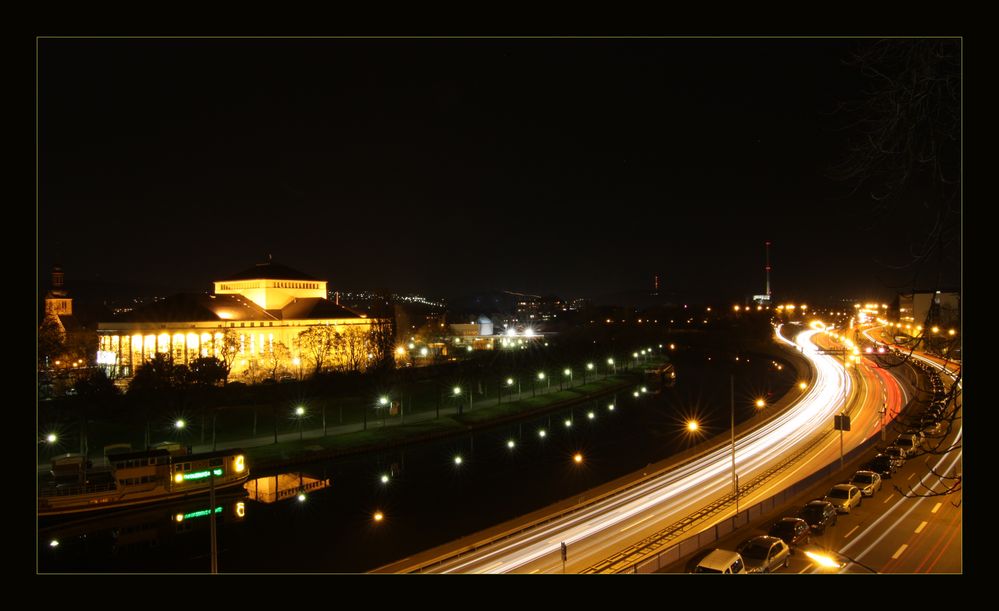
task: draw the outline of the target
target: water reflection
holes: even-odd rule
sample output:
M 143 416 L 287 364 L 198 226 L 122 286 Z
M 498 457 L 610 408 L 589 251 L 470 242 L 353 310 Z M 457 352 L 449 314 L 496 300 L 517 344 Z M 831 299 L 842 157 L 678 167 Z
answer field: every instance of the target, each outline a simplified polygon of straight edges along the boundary
M 305 475 L 301 472 L 277 474 L 248 481 L 243 485 L 250 499 L 263 503 L 272 503 L 297 497 L 307 492 L 331 487 L 331 480 L 314 478 Z
M 40 571 L 83 571 L 119 569 L 128 570 L 186 570 L 176 562 L 178 557 L 207 558 L 210 550 L 210 516 L 214 510 L 219 533 L 223 526 L 232 528 L 242 524 L 247 516 L 246 491 L 240 490 L 216 495 L 215 508 L 204 497 L 181 503 L 169 503 L 146 509 L 114 512 L 102 516 L 50 524 L 39 529 Z M 172 550 L 165 554 L 149 554 L 150 550 Z M 149 561 L 159 555 L 160 561 Z

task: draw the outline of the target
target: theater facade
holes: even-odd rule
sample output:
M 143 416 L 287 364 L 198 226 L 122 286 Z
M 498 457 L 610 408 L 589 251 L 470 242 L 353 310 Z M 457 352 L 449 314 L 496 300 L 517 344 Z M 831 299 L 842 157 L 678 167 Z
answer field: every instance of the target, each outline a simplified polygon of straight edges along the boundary
M 363 369 L 380 359 L 390 319 L 372 318 L 327 300 L 327 282 L 282 265 L 267 261 L 215 282 L 213 294 L 178 294 L 117 316 L 113 321 L 98 323 L 99 348 L 97 359 L 113 378 L 130 378 L 141 364 L 160 354 L 171 356 L 175 364 L 189 364 L 197 358 L 210 356 L 231 361 L 230 380 L 246 378 L 252 381 L 271 376 L 301 376 L 316 370 L 317 359 L 321 369 Z M 308 333 L 318 326 L 328 333 Z

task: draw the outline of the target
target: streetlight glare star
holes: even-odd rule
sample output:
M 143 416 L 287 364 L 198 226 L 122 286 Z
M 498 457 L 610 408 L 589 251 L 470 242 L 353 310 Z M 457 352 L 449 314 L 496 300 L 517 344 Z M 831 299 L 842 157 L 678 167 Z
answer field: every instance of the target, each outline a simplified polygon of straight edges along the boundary
M 687 423 L 686 427 L 689 431 L 694 432 L 698 430 L 699 428 L 699 423 L 695 420 L 689 420 Z
M 841 568 L 842 565 L 829 556 L 806 550 L 805 555 L 821 566 L 827 568 Z
M 46 437 L 47 442 L 49 443 L 53 443 L 57 440 L 57 436 L 53 433 L 49 433 Z

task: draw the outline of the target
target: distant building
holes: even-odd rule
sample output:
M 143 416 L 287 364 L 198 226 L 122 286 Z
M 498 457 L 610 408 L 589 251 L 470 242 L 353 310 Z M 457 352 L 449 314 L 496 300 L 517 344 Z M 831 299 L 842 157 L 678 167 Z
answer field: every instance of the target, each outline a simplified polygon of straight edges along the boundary
M 898 295 L 898 310 L 900 323 L 914 326 L 958 326 L 960 322 L 960 293 L 956 291 L 938 291 L 915 291 Z
M 380 357 L 386 343 L 377 336 L 390 324 L 389 319 L 368 317 L 327 300 L 327 282 L 279 264 L 266 262 L 214 282 L 215 294 L 180 294 L 137 308 L 98 325 L 99 344 L 98 361 L 116 377 L 131 377 L 139 365 L 159 354 L 169 354 L 175 363 L 189 364 L 198 357 L 222 357 L 225 351 L 234 349 L 239 352 L 233 361 L 230 375 L 278 370 L 300 375 L 315 365 L 314 351 L 303 343 L 302 333 L 318 326 L 331 327 L 337 339 L 323 356 L 327 366 L 362 369 Z

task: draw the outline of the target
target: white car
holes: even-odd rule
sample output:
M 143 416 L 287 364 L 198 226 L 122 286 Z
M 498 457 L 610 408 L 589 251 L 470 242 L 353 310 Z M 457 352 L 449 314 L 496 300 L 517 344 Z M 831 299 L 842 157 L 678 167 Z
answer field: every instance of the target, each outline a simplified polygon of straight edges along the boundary
M 881 490 L 883 483 L 880 474 L 874 471 L 860 470 L 855 473 L 849 483 L 859 488 L 863 496 L 868 497 L 872 497 L 874 493 Z
M 822 500 L 829 502 L 835 507 L 838 513 L 851 513 L 853 507 L 862 505 L 862 495 L 860 489 L 851 484 L 838 484 L 833 487 Z

